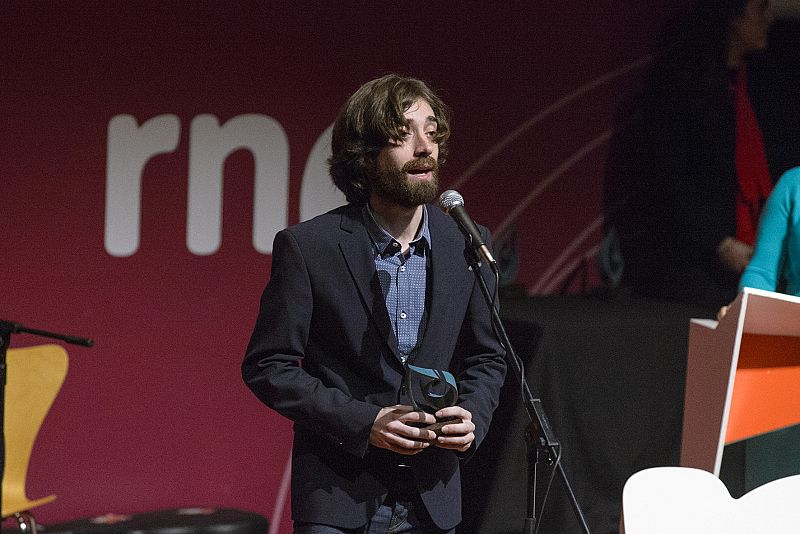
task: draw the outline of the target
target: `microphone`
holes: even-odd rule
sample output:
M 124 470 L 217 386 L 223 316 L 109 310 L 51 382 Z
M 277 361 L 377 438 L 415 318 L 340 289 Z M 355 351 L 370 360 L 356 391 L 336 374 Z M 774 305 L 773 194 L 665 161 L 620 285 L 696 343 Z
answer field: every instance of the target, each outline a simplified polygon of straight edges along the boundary
M 487 247 L 479 230 L 464 208 L 464 200 L 461 194 L 454 190 L 447 190 L 440 196 L 438 204 L 442 210 L 449 214 L 456 222 L 459 228 L 471 246 L 479 252 L 487 262 L 491 265 L 493 269 L 497 269 L 497 264 L 491 253 Z

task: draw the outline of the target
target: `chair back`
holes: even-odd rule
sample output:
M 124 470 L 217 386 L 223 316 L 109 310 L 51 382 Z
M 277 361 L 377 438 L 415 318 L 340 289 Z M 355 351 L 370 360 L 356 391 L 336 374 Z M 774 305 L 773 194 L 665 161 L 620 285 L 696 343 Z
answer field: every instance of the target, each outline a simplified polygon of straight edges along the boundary
M 5 390 L 4 417 L 6 453 L 2 485 L 2 518 L 26 511 L 56 499 L 55 495 L 33 500 L 27 498 L 25 485 L 30 458 L 34 443 L 43 422 L 65 380 L 68 366 L 68 357 L 65 349 L 57 345 L 37 346 L 7 350 L 7 382 Z
M 700 469 L 681 467 L 658 467 L 640 471 L 629 478 L 623 489 L 623 521 L 625 534 L 746 534 L 773 534 L 797 532 L 800 524 L 800 507 L 797 502 L 800 491 L 800 475 L 786 477 L 758 487 L 738 499 L 732 498 L 724 483 L 711 473 Z

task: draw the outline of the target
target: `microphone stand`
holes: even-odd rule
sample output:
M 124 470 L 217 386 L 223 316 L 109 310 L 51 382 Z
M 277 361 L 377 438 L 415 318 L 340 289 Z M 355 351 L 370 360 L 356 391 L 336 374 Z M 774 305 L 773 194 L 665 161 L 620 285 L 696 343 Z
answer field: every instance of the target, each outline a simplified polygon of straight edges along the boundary
M 534 534 L 536 525 L 536 513 L 535 506 L 537 478 L 537 468 L 541 451 L 548 465 L 553 465 L 562 480 L 572 508 L 584 534 L 591 534 L 588 526 L 561 463 L 560 444 L 556 438 L 544 410 L 540 399 L 534 398 L 527 384 L 520 361 L 513 348 L 505 330 L 498 312 L 493 305 L 492 298 L 480 268 L 480 260 L 476 251 L 467 239 L 464 256 L 478 283 L 491 314 L 496 333 L 501 343 L 506 350 L 506 361 L 512 369 L 519 385 L 529 422 L 525 435 L 527 448 L 528 474 L 527 510 L 523 531 L 524 534 Z M 491 269 L 496 270 L 496 264 L 490 263 Z
M 26 327 L 18 323 L 4 320 L 0 320 L 0 433 L 1 437 L 0 442 L 0 480 L 1 482 L 5 471 L 5 389 L 7 378 L 7 350 L 10 345 L 11 334 L 16 333 L 27 333 L 49 338 L 61 340 L 71 344 L 75 344 L 90 347 L 93 345 L 93 340 L 79 337 L 55 333 Z M 0 482 L 0 502 L 2 502 L 2 483 Z M 2 521 L 0 518 L 0 533 L 2 533 Z

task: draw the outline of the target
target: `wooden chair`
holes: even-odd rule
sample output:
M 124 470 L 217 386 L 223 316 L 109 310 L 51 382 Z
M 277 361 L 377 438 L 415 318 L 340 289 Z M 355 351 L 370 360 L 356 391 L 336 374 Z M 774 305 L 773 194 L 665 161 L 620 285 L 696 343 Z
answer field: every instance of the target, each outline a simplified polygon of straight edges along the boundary
M 6 453 L 2 485 L 2 520 L 14 516 L 22 532 L 37 534 L 36 522 L 29 510 L 55 500 L 55 495 L 32 500 L 28 499 L 25 488 L 28 467 L 33 446 L 41 426 L 65 379 L 68 366 L 68 357 L 66 351 L 58 345 L 43 345 L 7 350 L 7 382 L 5 392 L 4 417 Z
M 800 507 L 797 502 L 800 491 L 800 475 L 782 478 L 756 488 L 738 499 L 733 499 L 724 484 L 712 473 L 695 468 L 679 467 L 657 467 L 640 471 L 629 478 L 623 489 L 623 522 L 625 534 L 777 534 L 797 532 L 800 524 Z

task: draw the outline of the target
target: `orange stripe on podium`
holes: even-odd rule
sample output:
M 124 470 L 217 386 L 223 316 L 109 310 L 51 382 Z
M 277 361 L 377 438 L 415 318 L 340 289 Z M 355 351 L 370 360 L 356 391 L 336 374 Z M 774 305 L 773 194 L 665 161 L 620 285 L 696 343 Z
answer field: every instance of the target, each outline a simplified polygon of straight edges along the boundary
M 775 336 L 756 334 L 744 334 L 742 339 L 726 433 L 726 443 L 731 443 L 800 423 L 800 337 L 790 336 Z

